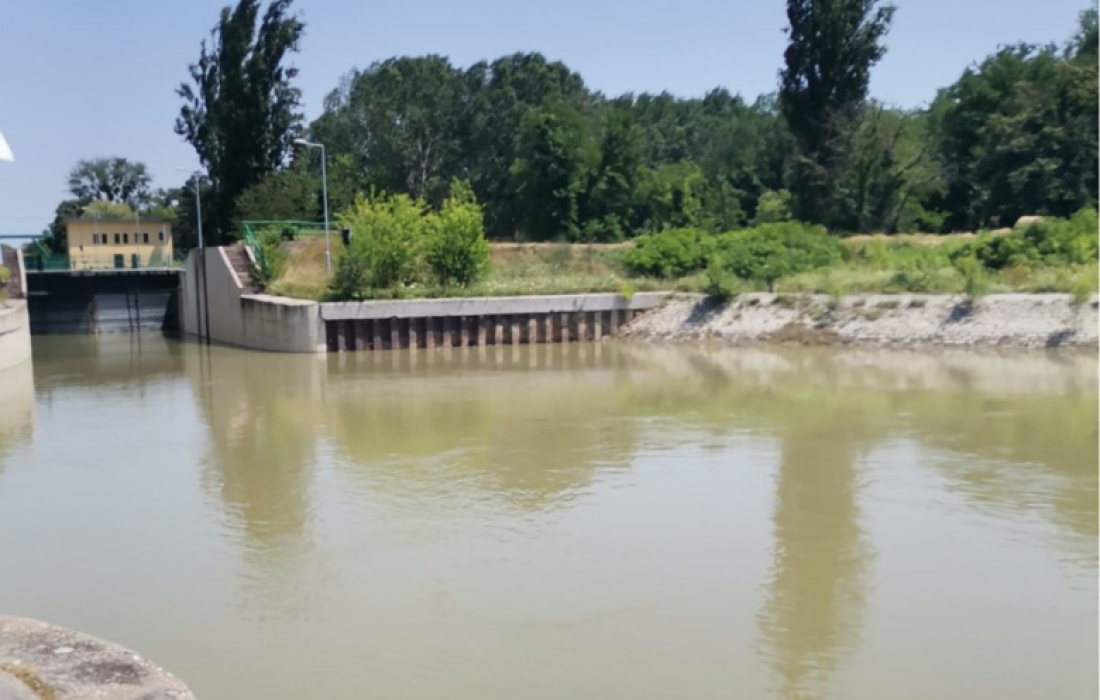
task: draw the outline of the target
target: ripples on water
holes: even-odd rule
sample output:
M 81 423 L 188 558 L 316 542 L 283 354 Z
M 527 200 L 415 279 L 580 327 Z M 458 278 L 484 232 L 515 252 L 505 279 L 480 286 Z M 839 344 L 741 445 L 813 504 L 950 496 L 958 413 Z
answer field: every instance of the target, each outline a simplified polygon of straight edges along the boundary
M 153 336 L 35 339 L 35 364 L 0 374 L 0 609 L 81 628 L 140 649 L 188 681 L 204 700 L 327 698 L 849 698 L 1081 698 L 1097 694 L 1097 363 L 1092 355 L 640 347 L 609 344 L 308 357 L 261 354 L 177 343 Z

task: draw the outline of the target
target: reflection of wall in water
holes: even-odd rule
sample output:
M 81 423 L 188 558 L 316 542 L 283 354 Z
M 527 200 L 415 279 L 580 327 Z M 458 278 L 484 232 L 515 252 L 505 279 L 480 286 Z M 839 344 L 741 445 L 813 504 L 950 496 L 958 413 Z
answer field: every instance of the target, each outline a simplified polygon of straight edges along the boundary
M 35 372 L 38 393 L 48 399 L 56 384 L 68 390 L 74 387 L 139 391 L 150 383 L 175 378 L 182 368 L 182 348 L 161 333 L 134 333 L 128 334 L 79 335 L 50 337 L 48 342 L 34 342 Z
M 352 363 L 332 364 L 328 382 L 329 412 L 334 439 L 355 465 L 353 476 L 378 489 L 408 494 L 449 494 L 527 511 L 564 505 L 587 489 L 600 470 L 626 468 L 640 429 L 629 419 L 630 384 L 606 346 L 534 345 L 468 349 L 437 352 L 352 356 Z M 391 365 L 391 356 L 404 356 L 403 365 Z
M 33 362 L 27 361 L 18 365 L 0 371 L 0 475 L 3 471 L 5 459 L 10 451 L 20 445 L 29 443 L 33 438 L 35 400 Z

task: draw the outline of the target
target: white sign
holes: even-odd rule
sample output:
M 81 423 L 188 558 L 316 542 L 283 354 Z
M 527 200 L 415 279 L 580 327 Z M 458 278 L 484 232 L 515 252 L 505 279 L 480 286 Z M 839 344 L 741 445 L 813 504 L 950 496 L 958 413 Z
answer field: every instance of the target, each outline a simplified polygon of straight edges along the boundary
M 14 156 L 5 138 L 1 132 L 0 134 L 0 161 L 14 161 Z

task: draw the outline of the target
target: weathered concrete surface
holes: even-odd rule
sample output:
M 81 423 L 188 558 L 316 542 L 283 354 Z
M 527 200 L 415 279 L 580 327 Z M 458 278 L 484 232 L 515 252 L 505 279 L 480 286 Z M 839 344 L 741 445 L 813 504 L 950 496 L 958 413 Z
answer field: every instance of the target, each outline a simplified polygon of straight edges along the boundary
M 325 329 L 319 313 L 320 304 L 310 301 L 251 294 L 251 286 L 233 266 L 224 248 L 208 248 L 190 251 L 182 278 L 180 296 L 182 329 L 187 334 L 200 337 L 208 337 L 214 342 L 257 350 L 293 353 L 317 353 L 326 351 Z
M 13 299 L 5 302 L 0 302 L 0 371 L 15 366 L 29 360 L 31 356 L 30 325 L 27 309 L 27 301 Z
M 181 681 L 134 652 L 102 640 L 30 619 L 0 616 L 0 700 L 194 700 L 194 696 Z
M 621 333 L 622 337 L 655 340 L 712 339 L 735 343 L 858 344 L 863 345 L 906 346 L 1097 347 L 1098 338 L 1098 305 L 1095 297 L 1079 304 L 1065 294 L 996 294 L 973 300 L 954 295 L 882 294 L 852 295 L 837 300 L 823 295 L 746 294 L 724 304 L 698 296 L 681 296 L 633 320 Z
M 664 292 L 635 293 L 630 299 L 613 293 L 500 297 L 488 297 L 349 302 L 329 302 L 321 304 L 321 316 L 324 321 L 405 318 L 463 317 L 609 311 L 614 310 L 641 310 L 650 309 L 662 303 L 669 295 Z

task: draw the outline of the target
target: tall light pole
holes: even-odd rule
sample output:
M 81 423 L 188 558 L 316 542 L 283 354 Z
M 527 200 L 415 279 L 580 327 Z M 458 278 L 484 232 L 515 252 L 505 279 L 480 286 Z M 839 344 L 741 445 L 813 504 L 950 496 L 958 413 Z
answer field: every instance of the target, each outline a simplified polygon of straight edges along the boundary
M 201 250 L 204 246 L 203 231 L 202 226 L 201 191 L 202 173 L 200 169 L 193 172 L 193 176 L 195 183 L 196 214 L 197 234 L 198 246 Z M 175 168 L 180 172 L 188 172 L 186 168 Z
M 198 246 L 200 253 L 196 260 L 196 264 L 201 261 L 202 277 L 203 303 L 199 303 L 198 296 L 199 286 L 196 279 L 196 324 L 200 324 L 202 320 L 199 316 L 199 309 L 203 309 L 205 313 L 205 339 L 208 345 L 210 344 L 210 323 L 208 289 L 206 270 L 206 257 L 203 251 L 204 245 L 202 222 L 201 197 L 201 185 L 203 177 L 203 173 L 200 168 L 192 173 L 195 189 L 197 236 Z M 188 172 L 188 170 L 181 167 L 176 171 Z M 201 328 L 196 335 L 202 336 Z
M 318 148 L 321 152 L 321 162 L 323 193 L 324 225 L 325 249 L 325 263 L 326 275 L 331 275 L 331 258 L 329 238 L 329 215 L 327 189 L 327 175 L 325 146 L 323 144 L 311 142 L 303 138 L 298 138 L 294 140 L 294 144 L 308 148 Z

